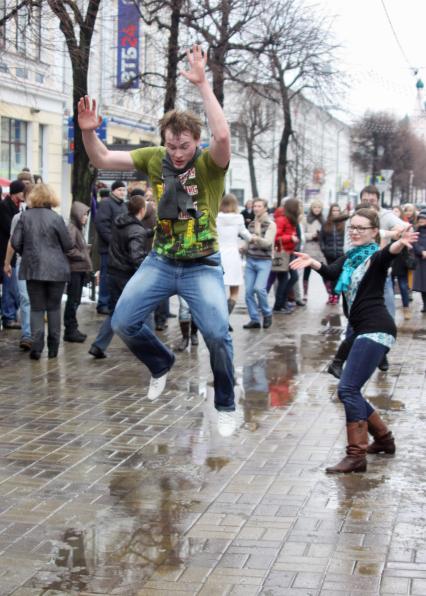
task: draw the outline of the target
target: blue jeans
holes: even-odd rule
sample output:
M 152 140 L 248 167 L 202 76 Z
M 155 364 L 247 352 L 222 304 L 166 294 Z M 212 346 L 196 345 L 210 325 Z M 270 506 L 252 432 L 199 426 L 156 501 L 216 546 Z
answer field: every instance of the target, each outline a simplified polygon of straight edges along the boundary
M 392 279 L 391 275 L 388 275 L 385 282 L 384 289 L 384 297 L 385 305 L 390 315 L 395 319 L 396 310 L 395 309 L 395 299 Z
M 354 340 L 348 357 L 338 387 L 338 396 L 344 405 L 347 423 L 362 420 L 366 420 L 372 414 L 374 410 L 370 404 L 364 399 L 361 393 L 361 389 L 370 377 L 387 352 L 388 348 L 368 338 L 360 338 Z
M 276 295 L 275 299 L 274 310 L 278 310 L 287 307 L 288 296 L 289 292 L 293 287 L 298 280 L 298 271 L 292 269 L 288 272 L 277 272 L 278 284 L 276 290 Z
M 31 335 L 30 316 L 31 312 L 30 301 L 27 289 L 27 282 L 24 280 L 19 280 L 19 268 L 20 264 L 18 260 L 16 267 L 16 274 L 18 281 L 18 285 L 20 301 L 20 306 L 21 328 L 22 330 L 21 335 L 21 339 L 31 339 Z
M 3 276 L 2 299 L 2 315 L 3 325 L 17 320 L 17 312 L 20 307 L 18 281 L 16 267 L 13 266 L 11 278 L 4 274 Z
M 229 322 L 227 303 L 219 252 L 206 258 L 211 264 L 203 262 L 179 262 L 163 257 L 152 251 L 126 286 L 117 304 L 112 319 L 112 329 L 121 338 L 136 357 L 148 367 L 153 377 L 158 378 L 172 368 L 175 358 L 173 352 L 158 339 L 145 323 L 147 317 L 159 302 L 176 294 L 182 297 L 188 304 L 195 323 L 200 330 L 210 353 L 210 362 L 214 377 L 215 407 L 219 410 L 231 411 L 235 410 L 234 397 L 234 380 L 232 340 L 228 330 Z
M 101 253 L 100 256 L 99 284 L 98 300 L 97 304 L 97 308 L 103 308 L 108 307 L 109 301 L 109 295 L 107 279 L 108 255 L 107 253 Z
M 397 276 L 399 288 L 400 290 L 403 307 L 408 307 L 409 305 L 409 295 L 408 280 L 408 276 L 409 275 L 405 274 L 403 275 L 399 275 Z
M 260 322 L 259 309 L 264 316 L 269 316 L 273 313 L 268 303 L 266 286 L 271 269 L 272 263 L 271 259 L 259 259 L 248 257 L 246 262 L 245 273 L 245 298 L 250 318 L 250 320 Z M 257 297 L 257 303 L 255 297 Z
M 110 310 L 110 314 L 106 316 L 99 330 L 96 338 L 93 344 L 100 348 L 104 352 L 111 342 L 114 334 L 111 324 L 112 317 L 117 303 L 123 291 L 123 290 L 130 278 L 126 277 L 120 277 L 109 274 L 107 276 L 107 281 L 109 293 L 109 301 L 108 305 Z M 152 312 L 148 317 L 146 323 L 152 331 L 154 328 L 154 318 Z

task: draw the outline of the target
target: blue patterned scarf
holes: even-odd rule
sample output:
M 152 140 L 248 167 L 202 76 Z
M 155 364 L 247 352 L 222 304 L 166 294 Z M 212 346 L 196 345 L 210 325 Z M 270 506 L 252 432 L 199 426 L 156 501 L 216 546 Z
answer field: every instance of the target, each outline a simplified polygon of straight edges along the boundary
M 341 274 L 340 275 L 334 289 L 334 293 L 339 294 L 346 291 L 349 287 L 354 270 L 358 267 L 374 254 L 375 252 L 379 250 L 379 246 L 374 242 L 373 242 L 366 245 L 358 246 L 351 249 L 346 253 L 346 257 Z

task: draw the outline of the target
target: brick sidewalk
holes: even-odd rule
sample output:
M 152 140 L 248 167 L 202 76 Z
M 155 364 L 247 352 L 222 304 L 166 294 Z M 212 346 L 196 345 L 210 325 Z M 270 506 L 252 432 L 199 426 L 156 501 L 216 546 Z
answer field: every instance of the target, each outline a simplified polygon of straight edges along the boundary
M 0 332 L 0 356 L 3 364 L 0 382 L 0 595 L 20 596 L 68 594 L 138 596 L 162 594 L 320 596 L 426 595 L 426 505 L 424 483 L 426 474 L 425 357 L 425 320 L 418 311 L 410 322 L 399 322 L 399 340 L 390 357 L 391 371 L 374 375 L 365 392 L 391 425 L 397 438 L 397 456 L 370 456 L 368 473 L 330 478 L 323 473 L 325 465 L 339 460 L 345 444 L 343 409 L 336 397 L 336 381 L 323 370 L 337 345 L 344 320 L 337 307 L 325 307 L 320 285 L 314 282 L 320 297 L 290 317 L 276 317 L 269 331 L 244 331 L 241 327 L 248 317 L 240 307 L 232 317 L 237 370 L 246 390 L 243 406 L 245 424 L 235 437 L 223 440 L 217 433 L 207 352 L 203 344 L 179 356 L 165 394 L 154 404 L 145 399 L 148 376 L 118 340 L 114 340 L 107 360 L 93 361 L 87 353 L 88 345 L 65 344 L 57 361 L 31 361 L 17 349 L 17 332 Z M 83 305 L 81 327 L 93 338 L 102 319 L 94 314 L 94 306 Z M 175 320 L 164 335 L 170 345 L 179 337 Z

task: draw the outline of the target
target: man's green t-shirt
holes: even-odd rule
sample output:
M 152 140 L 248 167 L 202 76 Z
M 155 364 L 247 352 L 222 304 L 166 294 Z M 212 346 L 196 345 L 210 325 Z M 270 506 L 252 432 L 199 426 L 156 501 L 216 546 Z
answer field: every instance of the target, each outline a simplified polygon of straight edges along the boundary
M 193 259 L 209 255 L 218 251 L 216 220 L 220 203 L 224 190 L 224 180 L 227 169 L 219 167 L 215 164 L 208 150 L 204 150 L 195 162 L 194 167 L 180 175 L 180 180 L 186 191 L 193 198 L 197 210 L 202 212 L 202 216 L 196 220 L 191 218 L 179 220 L 158 220 L 154 241 L 153 249 L 159 254 L 176 259 Z M 157 204 L 161 199 L 164 189 L 162 177 L 162 162 L 167 150 L 163 147 L 150 147 L 133 150 L 130 154 L 136 169 L 142 171 L 148 175 Z

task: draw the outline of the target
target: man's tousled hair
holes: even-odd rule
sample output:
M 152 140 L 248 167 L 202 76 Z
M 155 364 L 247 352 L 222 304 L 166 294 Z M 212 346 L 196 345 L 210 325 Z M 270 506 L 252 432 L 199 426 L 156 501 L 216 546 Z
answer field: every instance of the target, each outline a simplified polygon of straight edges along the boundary
M 202 121 L 199 116 L 192 112 L 188 111 L 171 110 L 164 114 L 164 115 L 159 121 L 161 138 L 164 144 L 165 138 L 165 132 L 167 128 L 175 136 L 179 136 L 184 132 L 190 132 L 197 141 L 201 137 Z

